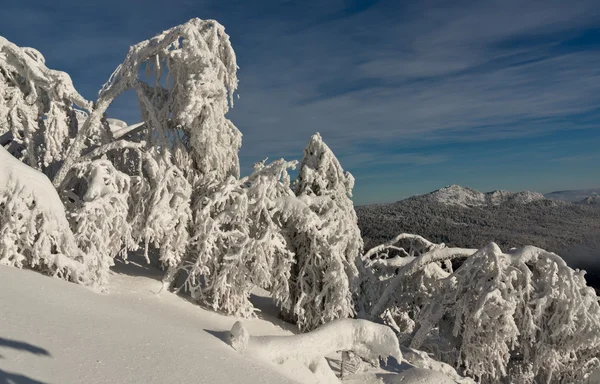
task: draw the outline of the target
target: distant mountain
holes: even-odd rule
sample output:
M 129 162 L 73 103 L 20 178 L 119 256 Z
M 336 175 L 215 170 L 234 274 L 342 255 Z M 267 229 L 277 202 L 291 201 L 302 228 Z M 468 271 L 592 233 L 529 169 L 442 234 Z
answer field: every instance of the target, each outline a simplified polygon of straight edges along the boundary
M 574 203 L 583 202 L 589 197 L 600 196 L 600 188 L 594 188 L 596 189 L 573 190 L 556 191 L 544 195 L 545 198 L 553 200 L 560 200 Z
M 503 249 L 533 245 L 561 255 L 573 267 L 585 268 L 590 273 L 587 277 L 589 283 L 596 278 L 593 285 L 600 288 L 600 197 L 589 197 L 584 205 L 546 199 L 540 193 L 528 192 L 513 193 L 504 191 L 484 193 L 468 188 L 452 185 L 424 195 L 412 197 L 395 203 L 361 206 L 355 207 L 366 250 L 380 244 L 403 232 L 419 234 L 436 243 L 445 243 L 449 246 L 480 248 L 493 241 Z
M 594 205 L 600 205 L 600 195 L 596 195 L 594 196 L 590 196 L 586 198 L 580 202 L 581 204 Z
M 417 199 L 445 204 L 446 205 L 452 205 L 464 207 L 478 207 L 492 205 L 499 205 L 510 202 L 520 204 L 526 204 L 535 201 L 544 199 L 544 195 L 536 192 L 525 191 L 516 193 L 500 190 L 485 193 L 477 191 L 471 188 L 454 185 L 450 185 L 427 194 L 413 197 L 412 199 Z

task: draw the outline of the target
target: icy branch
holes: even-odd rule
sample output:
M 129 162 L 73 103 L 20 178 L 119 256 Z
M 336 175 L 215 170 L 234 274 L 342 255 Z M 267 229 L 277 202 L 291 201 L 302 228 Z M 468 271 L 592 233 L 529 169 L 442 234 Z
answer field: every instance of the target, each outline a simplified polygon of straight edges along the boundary
M 90 161 L 96 158 L 101 156 L 109 151 L 117 149 L 139 149 L 143 148 L 146 144 L 144 141 L 137 143 L 132 142 L 125 140 L 120 140 L 103 145 L 100 147 L 96 148 L 87 154 L 81 157 L 78 161 L 78 163 L 81 162 Z
M 20 48 L 0 35 L 0 52 L 3 53 L 0 57 L 0 67 L 6 66 L 18 72 L 27 72 L 22 74 L 27 80 L 40 87 L 48 90 L 55 89 L 58 94 L 67 98 L 82 109 L 91 110 L 91 103 L 84 98 L 76 91 L 68 74 L 60 71 L 52 70 L 46 67 L 44 58 L 36 49 L 24 47 Z
M 145 126 L 145 122 L 141 122 L 139 123 L 130 125 L 116 131 L 112 132 L 113 136 L 114 139 L 118 139 L 130 133 L 139 129 L 143 129 Z

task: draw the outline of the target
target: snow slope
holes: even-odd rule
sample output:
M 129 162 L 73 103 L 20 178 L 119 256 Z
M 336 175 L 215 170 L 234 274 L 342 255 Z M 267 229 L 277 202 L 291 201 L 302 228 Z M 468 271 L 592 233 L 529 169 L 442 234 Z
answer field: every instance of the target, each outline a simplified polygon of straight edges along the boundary
M 52 383 L 146 383 L 294 383 L 293 376 L 305 382 L 311 382 L 310 372 L 284 370 L 280 367 L 240 355 L 221 340 L 225 330 L 229 330 L 236 319 L 203 310 L 182 298 L 167 292 L 156 295 L 162 284 L 157 280 L 146 277 L 115 274 L 111 276 L 111 294 L 101 294 L 84 287 L 44 276 L 35 272 L 0 266 L 0 383 Z M 257 319 L 244 322 L 251 332 L 275 334 L 289 333 L 266 321 Z
M 302 363 L 291 361 L 278 365 L 262 360 L 251 354 L 237 352 L 225 342 L 234 323 L 239 319 L 222 315 L 202 309 L 183 298 L 168 292 L 161 292 L 160 271 L 148 266 L 132 262 L 126 265 L 117 260 L 116 272 L 112 270 L 110 278 L 110 293 L 99 293 L 85 287 L 42 275 L 32 271 L 0 266 L 0 384 L 127 383 L 172 383 L 176 384 L 197 383 L 316 383 L 316 377 Z M 365 384 L 386 383 L 409 383 L 437 384 L 454 382 L 442 373 L 416 367 L 404 362 L 388 366 L 386 370 L 373 368 L 344 382 Z M 262 311 L 257 319 L 242 321 L 252 335 L 292 335 L 293 327 L 275 318 L 272 301 L 262 293 L 253 297 L 254 304 Z M 339 361 L 331 360 L 332 367 L 339 372 Z

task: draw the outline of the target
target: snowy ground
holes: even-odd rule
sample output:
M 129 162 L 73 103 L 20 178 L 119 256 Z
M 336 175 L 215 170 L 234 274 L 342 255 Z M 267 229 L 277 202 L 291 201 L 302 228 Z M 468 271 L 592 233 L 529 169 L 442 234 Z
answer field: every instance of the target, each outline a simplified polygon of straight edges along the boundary
M 0 384 L 75 383 L 258 383 L 314 383 L 315 379 L 311 372 L 300 364 L 289 363 L 279 366 L 237 352 L 222 341 L 236 319 L 202 309 L 183 298 L 167 292 L 156 294 L 160 288 L 158 271 L 148 266 L 134 263 L 127 265 L 119 263 L 115 272 L 111 274 L 110 293 L 100 293 L 81 286 L 44 276 L 35 272 L 0 266 Z M 356 377 L 351 383 L 371 383 L 384 381 L 388 383 L 444 383 L 447 378 L 435 372 L 419 370 L 404 364 L 390 367 L 390 373 L 380 370 Z M 264 310 L 259 319 L 243 321 L 252 335 L 271 334 L 291 334 L 291 327 L 270 315 L 272 305 L 268 297 L 256 296 L 253 301 Z M 339 362 L 331 361 L 334 367 Z

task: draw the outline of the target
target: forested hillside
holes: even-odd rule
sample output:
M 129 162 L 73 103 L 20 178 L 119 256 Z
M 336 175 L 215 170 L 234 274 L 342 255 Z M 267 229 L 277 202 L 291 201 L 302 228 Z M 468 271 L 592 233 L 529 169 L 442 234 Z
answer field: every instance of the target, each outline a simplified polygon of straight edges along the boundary
M 539 200 L 524 204 L 509 201 L 498 205 L 473 206 L 467 207 L 442 203 L 422 196 L 418 196 L 391 204 L 361 206 L 356 209 L 366 250 L 392 238 L 400 232 L 417 233 L 436 242 L 443 242 L 450 246 L 464 247 L 468 246 L 481 247 L 492 241 L 504 248 L 518 247 L 531 244 L 562 255 L 571 266 L 593 270 L 600 261 L 600 206 L 596 204 L 575 204 L 559 201 Z

